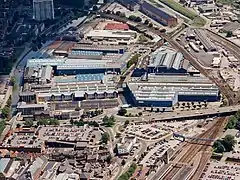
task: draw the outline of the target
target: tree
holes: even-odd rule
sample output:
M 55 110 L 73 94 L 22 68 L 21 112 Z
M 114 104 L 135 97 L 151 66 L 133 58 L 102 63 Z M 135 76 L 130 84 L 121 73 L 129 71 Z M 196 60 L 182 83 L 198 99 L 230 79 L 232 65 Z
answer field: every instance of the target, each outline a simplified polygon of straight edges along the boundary
M 31 119 L 27 120 L 24 122 L 24 125 L 28 127 L 32 127 L 33 125 L 33 120 L 29 120 Z
M 22 125 L 18 123 L 16 126 L 18 128 L 22 127 L 20 126 Z
M 218 153 L 223 153 L 225 150 L 225 148 L 220 140 L 218 140 L 214 142 L 213 147 L 215 152 Z
M 140 17 L 136 17 L 134 21 L 137 22 L 142 22 L 142 19 Z
M 151 23 L 148 24 L 149 27 L 153 27 L 153 24 Z
M 76 106 L 75 109 L 75 111 L 80 111 L 82 109 L 78 106 Z
M 97 11 L 98 9 L 98 8 L 95 4 L 92 9 L 94 10 L 92 11 Z
M 234 136 L 230 135 L 226 135 L 222 141 L 222 143 L 225 148 L 226 152 L 228 152 L 232 151 L 234 146 L 236 142 L 234 138 Z
M 119 11 L 118 10 L 115 14 L 118 16 L 120 16 L 121 12 Z
M 226 37 L 232 37 L 233 36 L 233 32 L 231 31 L 227 31 Z
M 50 125 L 55 125 L 55 126 L 60 124 L 59 120 L 55 119 L 50 119 L 48 123 Z
M 235 116 L 231 116 L 228 120 L 228 122 L 225 128 L 226 129 L 231 129 L 235 128 L 238 121 L 238 120 Z
M 147 18 L 144 22 L 144 24 L 148 25 L 149 24 L 149 20 Z
M 135 20 L 137 17 L 133 15 L 131 15 L 127 18 L 130 20 L 135 21 Z
M 138 115 L 141 116 L 142 116 L 142 112 L 139 112 Z
M 127 113 L 127 110 L 124 108 L 120 108 L 118 112 L 118 115 L 123 116 Z
M 126 120 L 124 124 L 124 126 L 126 126 L 131 122 L 128 120 Z
M 121 164 L 123 167 L 126 163 L 127 162 L 123 159 L 121 163 Z
M 70 124 L 73 125 L 74 123 L 74 121 L 71 117 L 70 122 Z
M 115 122 L 115 119 L 114 115 L 111 115 L 109 118 L 109 120 Z
M 2 111 L 1 115 L 3 119 L 9 118 L 8 117 L 10 112 L 10 108 L 6 106 L 2 109 Z
M 104 132 L 102 136 L 101 141 L 102 143 L 107 144 L 107 142 L 108 142 L 110 137 L 108 133 L 106 132 Z
M 42 119 L 38 121 L 37 124 L 40 125 L 48 125 L 48 119 Z

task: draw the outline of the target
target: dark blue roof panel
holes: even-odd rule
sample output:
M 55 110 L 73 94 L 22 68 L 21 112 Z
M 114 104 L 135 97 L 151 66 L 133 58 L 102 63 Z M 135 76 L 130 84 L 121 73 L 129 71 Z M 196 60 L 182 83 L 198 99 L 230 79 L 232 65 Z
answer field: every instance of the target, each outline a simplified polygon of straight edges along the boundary
M 154 6 L 150 4 L 145 1 L 144 2 L 142 5 L 142 8 L 144 8 L 148 10 L 149 11 L 150 11 L 155 14 L 162 17 L 162 18 L 167 19 L 165 20 L 171 19 L 174 17 L 170 15 L 160 9 L 159 9 Z

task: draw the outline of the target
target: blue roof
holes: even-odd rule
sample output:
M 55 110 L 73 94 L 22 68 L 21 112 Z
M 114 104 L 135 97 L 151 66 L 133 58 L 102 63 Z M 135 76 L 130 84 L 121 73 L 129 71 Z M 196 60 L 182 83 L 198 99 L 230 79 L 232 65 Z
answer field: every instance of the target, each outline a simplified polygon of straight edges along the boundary
M 71 78 L 61 78 L 54 80 L 58 83 L 64 83 L 79 82 L 87 82 L 96 81 L 100 81 L 104 79 L 104 75 L 103 73 L 99 73 L 97 74 L 77 74 L 75 77 Z
M 174 17 L 170 15 L 158 8 L 150 4 L 145 1 L 143 2 L 145 3 L 143 3 L 141 8 L 143 8 L 149 11 L 150 11 L 155 14 L 163 18 L 163 19 L 167 19 L 166 20 L 174 18 Z
M 91 51 L 77 50 L 72 50 L 70 54 L 75 55 L 79 55 L 94 56 L 98 56 L 103 55 L 103 52 L 95 51 Z
M 99 81 L 103 80 L 104 76 L 104 74 L 102 73 L 98 73 L 100 74 L 80 74 L 76 75 L 76 80 L 77 78 L 78 82 L 82 82 L 95 81 Z

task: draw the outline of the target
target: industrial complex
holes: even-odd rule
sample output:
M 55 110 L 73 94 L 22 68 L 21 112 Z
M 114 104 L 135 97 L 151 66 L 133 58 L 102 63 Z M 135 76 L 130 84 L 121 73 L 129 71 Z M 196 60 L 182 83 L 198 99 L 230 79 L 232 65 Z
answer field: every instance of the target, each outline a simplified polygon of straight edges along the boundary
M 235 2 L 215 2 L 211 0 L 102 0 L 96 1 L 90 0 L 76 1 L 34 0 L 33 10 L 46 18 L 29 20 L 31 1 L 5 0 L 0 9 L 0 74 L 9 70 L 10 74 L 0 77 L 0 180 L 129 180 L 193 180 L 239 179 L 240 135 L 240 79 L 239 4 Z M 18 24 L 28 29 L 35 28 L 28 35 L 24 32 L 15 36 L 18 42 L 9 40 L 12 30 L 11 26 L 19 28 Z M 50 10 L 53 18 L 48 19 L 43 7 L 36 9 L 36 1 L 44 5 L 48 1 L 55 7 Z M 7 54 L 15 52 L 14 56 L 6 59 Z M 8 65 L 3 64 L 9 61 Z

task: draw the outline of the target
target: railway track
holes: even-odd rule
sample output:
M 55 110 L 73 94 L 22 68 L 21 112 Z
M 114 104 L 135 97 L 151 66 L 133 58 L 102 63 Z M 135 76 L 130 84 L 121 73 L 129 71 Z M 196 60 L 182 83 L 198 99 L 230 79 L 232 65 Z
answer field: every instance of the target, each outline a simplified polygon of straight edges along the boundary
M 180 170 L 181 164 L 188 164 L 190 168 L 192 162 L 199 152 L 206 151 L 209 146 L 213 142 L 207 141 L 203 142 L 205 143 L 199 144 L 191 144 L 185 145 L 184 149 L 185 148 L 187 148 L 187 150 L 184 154 L 180 153 L 179 155 L 180 157 L 177 156 L 176 159 L 178 159 L 175 165 L 171 166 L 171 167 L 166 174 L 162 177 L 160 178 L 163 180 L 170 180 L 177 177 L 176 176 L 177 174 L 181 174 Z M 207 138 L 214 139 L 218 137 L 219 131 L 221 131 L 225 125 L 226 119 L 227 118 L 223 117 L 221 118 L 220 118 L 206 131 L 198 136 L 198 138 Z M 204 166 L 198 166 L 196 172 L 198 172 L 198 174 L 200 174 L 199 172 L 203 170 Z M 201 164 L 203 160 L 206 161 L 206 159 L 202 157 L 199 164 Z M 179 178 L 176 179 L 180 180 Z M 179 163 L 179 165 L 177 165 L 178 163 Z

